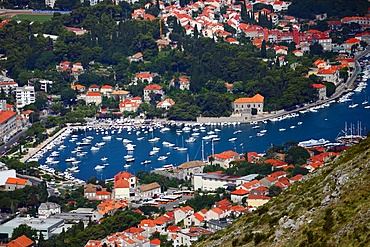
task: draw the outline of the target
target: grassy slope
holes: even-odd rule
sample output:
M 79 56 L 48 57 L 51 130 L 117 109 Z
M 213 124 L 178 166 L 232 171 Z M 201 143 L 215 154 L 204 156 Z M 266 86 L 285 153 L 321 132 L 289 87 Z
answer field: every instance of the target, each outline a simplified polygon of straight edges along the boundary
M 367 138 L 357 145 L 349 149 L 340 156 L 334 159 L 304 178 L 304 181 L 297 183 L 269 202 L 265 207 L 259 208 L 256 212 L 250 213 L 242 217 L 229 227 L 196 244 L 195 246 L 220 246 L 224 247 L 231 246 L 339 246 L 370 246 L 370 138 Z

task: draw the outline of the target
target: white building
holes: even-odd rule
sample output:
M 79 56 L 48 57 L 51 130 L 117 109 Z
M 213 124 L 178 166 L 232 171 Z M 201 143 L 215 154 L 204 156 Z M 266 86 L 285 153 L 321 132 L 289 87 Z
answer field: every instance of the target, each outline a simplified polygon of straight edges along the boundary
M 17 87 L 16 90 L 16 100 L 17 108 L 22 108 L 27 105 L 31 104 L 35 102 L 35 90 L 33 86 L 25 86 L 23 87 Z
M 49 202 L 45 202 L 47 203 L 41 203 L 38 209 L 38 212 L 39 218 L 48 218 L 52 215 L 59 213 L 61 213 L 61 209 L 60 205 L 59 205 L 55 203 Z
M 53 81 L 42 79 L 44 80 L 41 80 L 39 81 L 40 85 L 40 90 L 42 90 L 46 92 L 48 92 L 48 85 L 51 85 L 49 86 L 50 88 L 53 83 Z

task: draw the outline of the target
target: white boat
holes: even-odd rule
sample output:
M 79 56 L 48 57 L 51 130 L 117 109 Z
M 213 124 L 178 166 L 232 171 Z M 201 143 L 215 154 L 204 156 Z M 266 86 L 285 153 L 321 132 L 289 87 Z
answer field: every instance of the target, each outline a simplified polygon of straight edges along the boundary
M 229 141 L 231 142 L 236 140 L 238 138 L 234 137 L 232 138 L 230 138 Z
M 363 108 L 367 109 L 370 109 L 370 106 L 366 106 Z
M 178 147 L 177 150 L 180 151 L 186 151 L 189 149 L 186 147 Z
M 121 141 L 125 144 L 127 144 L 132 142 L 132 141 L 128 139 L 127 140 L 126 138 Z
M 304 147 L 308 147 L 322 145 L 329 143 L 329 141 L 322 138 L 318 140 L 312 139 L 306 141 L 302 141 L 298 143 L 298 146 Z
M 289 127 L 291 128 L 292 129 L 296 128 L 297 127 L 293 125 Z
M 115 139 L 120 141 L 124 138 L 120 137 L 116 137 L 117 138 Z
M 158 159 L 158 161 L 162 161 L 167 159 L 169 157 L 165 156 L 159 156 Z
M 126 162 L 131 162 L 135 161 L 135 158 L 133 157 L 126 159 Z
M 140 141 L 144 139 L 146 137 L 138 137 L 137 140 Z
M 160 140 L 160 138 L 156 137 L 149 139 L 148 142 L 156 142 Z
M 219 141 L 220 141 L 220 138 L 219 137 L 215 137 L 211 139 L 212 142 Z
M 260 133 L 266 133 L 268 131 L 265 129 L 263 130 L 261 130 Z
M 107 166 L 109 165 L 109 163 L 105 163 L 102 165 Z
M 201 134 L 198 132 L 194 132 L 196 133 L 192 133 L 191 136 L 199 136 Z
M 93 168 L 96 170 L 101 170 L 105 168 L 105 166 L 103 165 L 98 165 Z
M 145 160 L 140 163 L 143 165 L 150 164 L 151 162 L 151 160 Z
M 197 141 L 195 140 L 197 139 L 193 137 L 189 137 L 189 138 L 185 140 L 185 142 L 190 143 Z
M 96 146 L 104 146 L 105 144 L 105 142 L 100 142 L 96 143 Z
M 109 158 L 106 157 L 103 157 L 102 156 L 101 161 L 105 161 Z
M 127 168 L 131 166 L 130 164 L 126 164 L 125 163 L 124 168 Z
M 68 157 L 70 158 L 65 159 L 65 162 L 71 162 L 76 161 L 76 158 L 72 157 Z
M 93 151 L 98 151 L 99 149 L 99 147 L 93 146 L 93 148 L 92 146 L 90 150 Z
M 76 165 L 82 162 L 78 160 L 75 161 L 72 161 L 73 166 L 74 165 Z
M 153 156 L 159 152 L 155 150 L 153 150 L 148 153 L 150 154 L 148 155 Z
M 134 157 L 131 155 L 125 155 L 124 158 L 127 159 Z
M 108 136 L 103 136 L 102 139 L 105 140 L 111 140 L 112 137 L 107 135 Z
M 69 171 L 74 171 L 78 170 L 78 166 L 74 166 L 66 169 Z
M 136 146 L 137 145 L 131 144 L 127 144 L 126 146 L 126 150 L 129 151 L 134 151 Z
M 302 125 L 304 123 L 300 121 L 300 122 L 297 123 L 297 125 Z
M 256 134 L 257 136 L 258 137 L 264 136 L 264 133 L 257 132 L 259 133 Z
M 279 131 L 281 132 L 287 130 L 284 128 L 280 128 Z
M 352 104 L 347 107 L 351 108 L 354 108 L 358 106 L 358 104 Z

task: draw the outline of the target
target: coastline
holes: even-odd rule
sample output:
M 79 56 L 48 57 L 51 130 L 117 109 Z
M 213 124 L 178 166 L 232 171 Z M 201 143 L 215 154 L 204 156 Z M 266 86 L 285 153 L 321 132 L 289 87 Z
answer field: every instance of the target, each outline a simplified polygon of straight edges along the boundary
M 307 104 L 302 107 L 292 110 L 288 111 L 282 110 L 276 112 L 257 116 L 251 120 L 242 123 L 242 124 L 255 122 L 258 121 L 266 121 L 272 118 L 276 118 L 301 111 L 306 110 L 312 107 L 319 106 L 337 99 L 344 94 L 349 92 L 353 90 L 354 83 L 359 71 L 362 69 L 358 61 L 361 58 L 366 55 L 370 52 L 370 45 L 364 51 L 355 57 L 355 68 L 351 76 L 345 83 L 341 83 L 337 88 L 336 92 L 329 98 L 325 100 L 318 101 L 313 103 Z M 89 123 L 88 125 L 70 126 L 64 127 L 51 137 L 46 140 L 38 145 L 37 147 L 30 149 L 28 153 L 23 156 L 20 160 L 22 162 L 26 162 L 49 144 L 53 142 L 57 138 L 69 129 L 83 129 L 89 127 Z M 165 119 L 155 119 L 153 120 L 147 121 L 148 124 L 153 125 L 171 125 L 169 124 L 184 125 L 215 124 L 221 124 L 221 122 L 207 122 L 201 123 L 194 121 L 173 121 Z M 118 122 L 111 121 L 109 122 L 103 122 L 96 124 L 90 127 L 110 127 L 116 125 L 122 125 L 130 123 Z M 131 124 L 146 124 L 145 120 L 139 121 L 133 119 Z M 236 124 L 237 121 L 233 121 L 230 117 L 228 123 Z

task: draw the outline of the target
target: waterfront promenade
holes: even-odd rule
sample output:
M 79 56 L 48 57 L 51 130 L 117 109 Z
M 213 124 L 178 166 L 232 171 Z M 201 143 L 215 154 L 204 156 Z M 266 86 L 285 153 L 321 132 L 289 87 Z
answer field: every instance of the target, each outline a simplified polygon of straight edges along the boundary
M 313 103 L 307 104 L 303 107 L 290 111 L 281 110 L 273 113 L 265 114 L 257 116 L 251 120 L 243 123 L 249 123 L 253 121 L 264 121 L 273 118 L 284 116 L 284 115 L 304 110 L 323 104 L 336 99 L 345 93 L 353 90 L 355 80 L 358 74 L 361 70 L 358 60 L 370 52 L 370 47 L 366 47 L 368 48 L 362 52 L 355 57 L 355 69 L 352 73 L 351 77 L 344 83 L 342 83 L 338 86 L 336 91 L 329 99 L 318 101 Z M 65 127 L 36 147 L 34 148 L 30 148 L 28 153 L 20 159 L 21 162 L 25 162 L 29 159 L 39 151 L 50 143 L 66 130 L 66 128 L 72 128 L 70 127 Z M 153 122 L 162 123 L 169 123 L 174 122 L 163 119 L 157 119 Z M 93 127 L 110 127 L 110 123 L 100 123 Z M 179 121 L 175 123 L 179 123 L 186 124 L 190 125 L 196 122 L 187 122 Z M 225 122 L 238 122 L 233 118 L 228 118 L 228 121 L 222 121 Z M 79 127 L 73 126 L 77 129 Z M 206 121 L 208 123 L 212 121 Z

